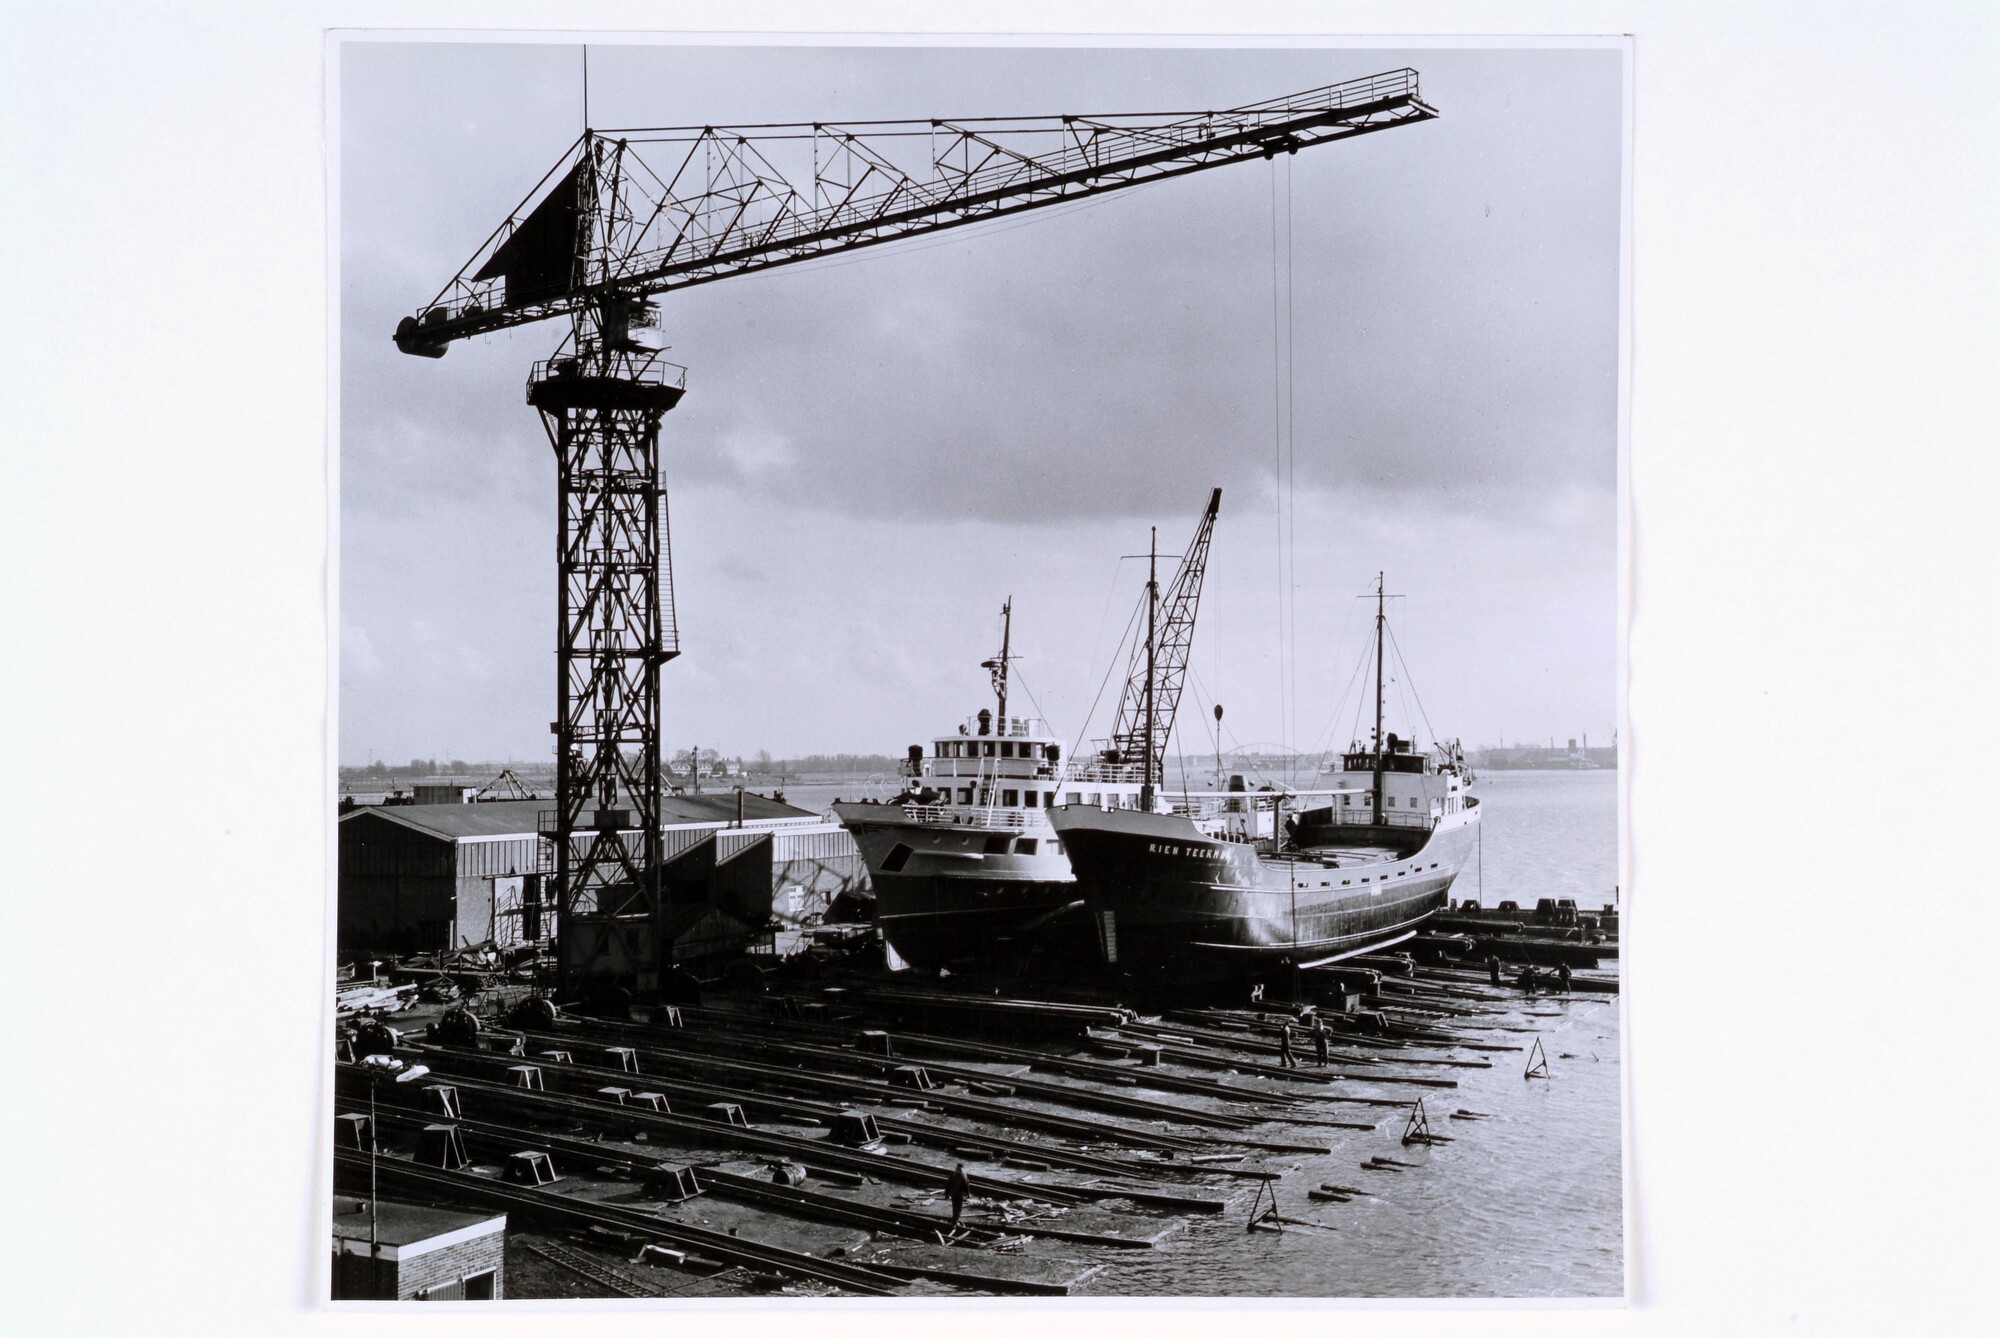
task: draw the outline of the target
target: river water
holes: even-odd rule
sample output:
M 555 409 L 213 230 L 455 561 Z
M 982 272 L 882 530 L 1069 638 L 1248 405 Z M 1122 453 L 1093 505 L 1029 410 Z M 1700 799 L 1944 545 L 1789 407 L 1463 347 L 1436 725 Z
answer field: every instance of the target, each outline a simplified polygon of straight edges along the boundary
M 1460 1087 L 1424 1093 L 1433 1130 L 1457 1140 L 1438 1147 L 1400 1147 L 1404 1116 L 1398 1111 L 1328 1106 L 1325 1118 L 1378 1119 L 1376 1131 L 1298 1130 L 1332 1149 L 1325 1155 L 1277 1156 L 1267 1164 L 1287 1171 L 1276 1190 L 1283 1215 L 1321 1224 L 1277 1234 L 1245 1232 L 1244 1212 L 1193 1220 L 1151 1252 L 1122 1259 L 1084 1285 L 1081 1294 L 1268 1297 L 1617 1298 L 1624 1289 L 1620 1029 L 1617 995 L 1584 995 L 1568 1000 L 1519 1000 L 1486 1023 L 1508 1029 L 1476 1037 L 1484 1043 L 1544 1044 L 1552 1077 L 1547 1081 L 1523 1079 L 1524 1052 L 1453 1051 L 1453 1058 L 1491 1058 L 1492 1069 L 1415 1070 L 1457 1077 Z M 1452 899 L 1513 900 L 1530 907 L 1538 897 L 1573 897 L 1586 912 L 1613 900 L 1618 868 L 1616 772 L 1486 772 L 1473 789 L 1483 804 L 1480 853 L 1461 875 Z M 1372 1191 L 1346 1204 L 1313 1203 L 1305 1191 L 1326 1181 Z M 791 801 L 822 810 L 840 787 L 797 787 Z M 1363 1171 L 1361 1163 L 1378 1154 L 1415 1165 L 1402 1172 Z M 1485 1113 L 1483 1121 L 1449 1119 L 1459 1108 Z M 1412 1088 L 1385 1088 L 1367 1094 L 1408 1097 Z M 845 797 L 863 797 L 851 783 Z

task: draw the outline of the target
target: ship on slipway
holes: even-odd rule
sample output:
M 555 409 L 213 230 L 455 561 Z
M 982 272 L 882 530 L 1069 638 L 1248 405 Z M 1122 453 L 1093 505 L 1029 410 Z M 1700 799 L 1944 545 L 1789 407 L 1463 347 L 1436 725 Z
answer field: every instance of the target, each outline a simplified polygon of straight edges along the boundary
M 958 966 L 1001 967 L 1036 951 L 1049 961 L 1088 965 L 1097 958 L 1094 934 L 1070 860 L 1049 816 L 1063 806 L 1118 813 L 1157 803 L 1158 787 L 1145 784 L 1158 762 L 1115 728 L 1112 739 L 1081 762 L 1064 759 L 1062 744 L 1041 719 L 1010 714 L 1011 600 L 1002 609 L 1001 652 L 981 665 L 989 671 L 996 704 L 924 746 L 912 744 L 902 768 L 907 790 L 891 802 L 837 802 L 833 811 L 858 843 L 875 889 L 877 924 L 893 954 L 909 965 L 929 969 Z M 1144 676 L 1177 696 L 1220 498 L 1215 488 L 1165 601 L 1177 612 L 1177 638 L 1135 644 L 1120 719 L 1134 718 Z M 1149 581 L 1148 609 L 1161 604 L 1156 584 Z
M 1449 888 L 1476 846 L 1480 812 L 1460 746 L 1452 742 L 1427 753 L 1383 729 L 1383 649 L 1388 623 L 1379 580 L 1375 626 L 1375 729 L 1343 752 L 1335 786 L 1315 791 L 1259 791 L 1185 798 L 1175 811 L 1159 811 L 1151 769 L 1139 805 L 1126 811 L 1062 805 L 1049 815 L 1079 879 L 1104 961 L 1138 979 L 1177 984 L 1255 976 L 1282 967 L 1307 968 L 1382 949 L 1412 937 L 1422 922 L 1448 905 Z M 1146 684 L 1149 759 L 1160 751 L 1172 718 L 1159 719 L 1157 684 Z

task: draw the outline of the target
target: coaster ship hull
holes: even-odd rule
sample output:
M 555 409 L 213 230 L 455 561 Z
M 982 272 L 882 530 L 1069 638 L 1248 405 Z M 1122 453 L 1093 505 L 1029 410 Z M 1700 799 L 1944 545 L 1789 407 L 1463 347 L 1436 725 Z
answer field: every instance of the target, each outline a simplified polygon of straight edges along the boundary
M 1045 822 L 1033 833 L 912 819 L 896 804 L 847 803 L 834 806 L 837 816 L 854 837 L 869 870 L 876 897 L 875 920 L 890 948 L 909 965 L 927 970 L 972 965 L 991 967 L 1034 949 L 1088 960 L 1095 955 L 1080 893 L 1070 866 Z
M 1129 975 L 1180 984 L 1257 976 L 1281 965 L 1325 964 L 1392 944 L 1413 934 L 1425 920 L 1448 906 L 1450 887 L 1476 845 L 1478 802 L 1467 797 L 1422 833 L 1401 827 L 1342 827 L 1340 846 L 1309 847 L 1276 856 L 1261 854 L 1253 844 L 1206 833 L 1189 817 L 1141 811 L 1059 808 L 1050 816 L 1075 870 L 1104 962 Z

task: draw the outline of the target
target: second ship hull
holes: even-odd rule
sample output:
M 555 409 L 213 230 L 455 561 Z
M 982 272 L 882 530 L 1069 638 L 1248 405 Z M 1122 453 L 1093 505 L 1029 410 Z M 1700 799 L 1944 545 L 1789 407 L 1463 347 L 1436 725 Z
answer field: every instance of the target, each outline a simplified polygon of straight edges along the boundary
M 1282 963 L 1304 966 L 1361 953 L 1403 938 L 1448 904 L 1450 887 L 1476 842 L 1478 809 L 1472 804 L 1443 817 L 1409 853 L 1378 859 L 1358 858 L 1354 851 L 1324 849 L 1281 859 L 1262 858 L 1250 845 L 1203 836 L 1187 818 L 1133 810 L 1057 809 L 1051 816 L 1084 891 L 1103 961 L 1129 974 L 1182 983 L 1254 975 Z

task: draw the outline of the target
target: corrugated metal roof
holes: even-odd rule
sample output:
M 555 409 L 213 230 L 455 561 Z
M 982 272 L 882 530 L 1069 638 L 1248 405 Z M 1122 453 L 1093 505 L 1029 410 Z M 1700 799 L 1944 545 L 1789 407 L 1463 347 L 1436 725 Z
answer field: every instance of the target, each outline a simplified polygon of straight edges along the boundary
M 357 808 L 340 819 L 343 823 L 371 815 L 448 841 L 471 837 L 536 837 L 539 813 L 554 811 L 553 801 L 504 801 L 478 804 L 390 805 Z
M 464 804 L 370 806 L 358 808 L 341 817 L 344 823 L 369 814 L 450 841 L 473 837 L 535 837 L 540 813 L 554 811 L 553 800 L 528 800 Z M 664 824 L 733 822 L 737 815 L 737 800 L 733 792 L 665 796 L 661 807 Z M 743 797 L 743 817 L 748 821 L 815 818 L 809 811 L 748 792 Z
M 663 802 L 663 821 L 668 822 L 733 821 L 736 816 L 736 795 L 732 792 L 668 795 Z M 766 820 L 788 818 L 809 818 L 817 816 L 808 811 L 746 791 L 743 797 L 744 807 L 743 814 L 746 820 Z

